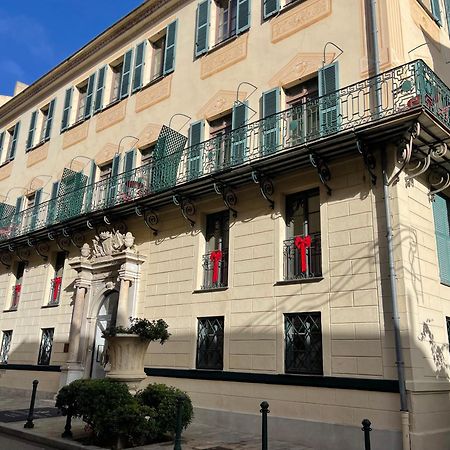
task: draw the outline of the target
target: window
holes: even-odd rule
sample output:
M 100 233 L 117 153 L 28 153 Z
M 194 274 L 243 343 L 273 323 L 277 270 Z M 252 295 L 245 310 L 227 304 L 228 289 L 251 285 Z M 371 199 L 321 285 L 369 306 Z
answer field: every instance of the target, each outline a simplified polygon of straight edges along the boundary
M 450 199 L 443 195 L 439 194 L 435 196 L 433 203 L 433 211 L 435 228 L 436 242 L 438 260 L 440 277 L 441 283 L 448 285 L 450 285 Z
M 15 277 L 15 282 L 12 288 L 11 310 L 17 310 L 20 299 L 22 289 L 23 277 L 25 269 L 25 262 L 19 262 L 17 266 Z
M 217 45 L 224 41 L 249 29 L 250 25 L 250 0 L 215 0 L 210 6 L 210 0 L 203 0 L 198 3 L 197 12 L 196 26 L 195 47 L 194 52 L 197 57 L 207 52 L 212 45 Z M 210 34 L 210 22 L 216 23 L 215 32 Z M 211 21 L 211 17 L 216 18 Z
M 86 105 L 87 95 L 87 88 L 88 90 L 87 80 L 81 84 L 77 86 L 78 96 L 78 105 L 77 109 L 76 120 L 77 122 L 83 119 L 84 117 Z
M 224 335 L 224 316 L 219 317 L 214 317 L 198 318 L 198 325 L 197 348 L 196 368 L 200 369 L 223 370 L 223 357 Z
M 141 155 L 141 165 L 145 165 L 151 163 L 153 158 L 153 153 L 155 149 L 156 145 L 157 144 L 153 144 L 149 146 L 144 148 L 140 149 Z
M 47 106 L 42 109 L 41 110 L 42 124 L 40 138 L 39 142 L 40 141 L 41 142 L 45 140 L 47 125 L 47 123 L 49 115 L 49 109 L 48 104 Z
M 206 253 L 203 257 L 203 262 L 204 276 L 202 289 L 210 289 L 226 287 L 228 284 L 228 252 L 229 230 L 229 210 L 217 213 L 208 215 L 206 219 Z
M 119 62 L 111 66 L 112 72 L 112 79 L 111 90 L 110 103 L 114 102 L 120 99 L 120 90 L 122 78 L 123 68 L 123 57 Z
M 112 169 L 112 163 L 112 162 L 99 167 L 100 171 L 99 176 L 99 180 L 102 181 L 110 178 L 111 177 Z
M 59 304 L 62 284 L 62 280 L 63 274 L 66 255 L 65 252 L 59 252 L 56 254 L 56 258 L 54 266 L 54 276 L 51 281 L 50 297 L 48 305 L 55 305 Z
M 214 154 L 208 158 L 214 158 L 214 161 L 208 161 L 209 163 L 213 163 L 215 167 L 220 168 L 230 160 L 231 148 L 232 113 L 228 113 L 227 115 L 209 122 L 210 138 L 214 140 L 213 142 Z
M 8 362 L 9 353 L 12 339 L 12 335 L 13 331 L 11 330 L 4 330 L 3 333 L 1 346 L 0 353 L 0 364 L 7 364 Z
M 285 88 L 286 108 L 292 108 L 289 120 L 289 137 L 291 140 L 291 145 L 295 145 L 302 142 L 306 141 L 311 137 L 317 136 L 319 129 L 319 106 L 316 100 L 318 96 L 318 77 L 314 77 L 306 81 L 286 89 Z
M 166 44 L 166 37 L 165 35 L 160 38 L 152 43 L 153 54 L 152 61 L 151 76 L 151 80 L 159 78 L 163 76 L 164 66 L 164 52 Z
M 12 161 L 15 157 L 16 150 L 17 146 L 17 142 L 20 128 L 20 122 L 19 122 L 14 125 L 14 126 L 7 130 L 7 134 L 8 142 L 7 152 L 5 162 Z
M 321 245 L 320 222 L 320 201 L 318 189 L 291 195 L 286 197 L 286 238 L 283 245 L 284 273 L 284 281 L 308 278 L 321 277 L 322 273 L 321 264 Z
M 322 375 L 323 371 L 322 343 L 321 320 L 321 312 L 313 312 L 309 313 L 299 313 L 285 314 L 285 373 L 307 374 Z
M 446 317 L 446 322 L 447 336 L 449 344 L 450 344 L 450 317 Z M 450 350 L 450 347 L 449 348 Z
M 39 351 L 38 361 L 38 365 L 49 365 L 50 363 L 52 349 L 53 343 L 54 328 L 46 328 L 42 330 L 41 341 Z
M 304 2 L 307 0 L 263 0 L 263 12 L 264 18 L 268 18 L 276 14 L 281 10 L 289 6 L 293 6 L 295 4 L 299 4 Z

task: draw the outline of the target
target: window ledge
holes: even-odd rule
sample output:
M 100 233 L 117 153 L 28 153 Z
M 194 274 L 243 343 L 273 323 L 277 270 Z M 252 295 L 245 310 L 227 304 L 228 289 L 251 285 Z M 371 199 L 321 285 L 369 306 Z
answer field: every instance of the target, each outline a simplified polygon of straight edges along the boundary
M 229 37 L 216 44 L 215 43 L 207 53 L 208 54 L 213 52 L 225 46 L 229 43 L 232 42 L 237 39 L 240 35 L 241 34 L 236 34 L 234 35 Z
M 49 138 L 48 138 L 41 141 L 32 147 L 26 150 L 25 153 L 29 153 L 42 146 L 51 139 Z
M 286 12 L 303 3 L 305 3 L 309 0 L 291 0 L 289 3 L 281 7 L 276 11 L 275 11 L 265 18 L 264 21 L 268 21 L 273 18 L 278 16 Z
M 224 291 L 228 290 L 228 286 L 224 287 L 212 288 L 205 289 L 201 289 L 195 290 L 194 289 L 193 294 L 198 294 L 210 292 L 217 292 Z
M 41 306 L 41 309 L 51 308 L 58 307 L 59 305 L 59 303 L 54 303 L 56 304 L 49 304 Z
M 1 165 L 0 163 L 0 168 L 1 168 L 7 165 L 13 161 L 14 161 L 14 158 L 10 159 L 6 161 L 4 161 Z
M 313 283 L 319 282 L 323 280 L 325 278 L 321 277 L 312 277 L 308 278 L 303 278 L 291 280 L 284 280 L 278 281 L 273 285 L 275 286 L 279 286 L 296 284 Z
M 157 77 L 150 81 L 145 85 L 140 88 L 133 91 L 132 90 L 132 94 L 134 94 L 144 90 L 158 83 L 169 75 L 171 74 L 166 74 L 168 75 L 162 75 Z
M 17 308 L 13 308 L 11 309 L 7 309 L 3 310 L 4 313 L 11 312 L 15 312 L 19 309 Z
M 113 101 L 112 101 L 108 104 L 103 107 L 99 110 L 93 113 L 95 114 L 92 115 L 96 115 L 106 110 L 111 108 L 119 103 L 124 99 L 126 98 L 125 96 L 123 99 L 119 98 Z
M 89 117 L 80 119 L 78 121 L 67 127 L 63 130 L 62 129 L 60 134 L 62 134 L 66 132 L 75 128 L 91 118 L 90 115 Z

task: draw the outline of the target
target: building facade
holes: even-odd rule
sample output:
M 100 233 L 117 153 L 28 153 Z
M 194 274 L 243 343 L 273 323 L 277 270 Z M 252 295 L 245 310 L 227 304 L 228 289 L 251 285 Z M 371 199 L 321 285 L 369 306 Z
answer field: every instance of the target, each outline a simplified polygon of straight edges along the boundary
M 129 316 L 166 319 L 172 336 L 165 345 L 151 344 L 146 359 L 147 381 L 173 384 L 189 392 L 201 419 L 247 429 L 257 425 L 260 401 L 269 401 L 274 432 L 313 448 L 360 448 L 360 421 L 366 417 L 373 421 L 375 448 L 449 449 L 450 214 L 450 154 L 446 151 L 450 135 L 449 2 L 442 0 L 379 0 L 372 16 L 371 1 L 355 0 L 239 0 L 147 1 L 30 86 L 18 84 L 14 97 L 0 96 L 0 289 L 3 306 L 0 316 L 1 345 L 0 388 L 28 389 L 36 377 L 41 390 L 51 393 L 74 378 L 105 377 L 105 344 L 101 331 L 110 324 L 126 324 Z

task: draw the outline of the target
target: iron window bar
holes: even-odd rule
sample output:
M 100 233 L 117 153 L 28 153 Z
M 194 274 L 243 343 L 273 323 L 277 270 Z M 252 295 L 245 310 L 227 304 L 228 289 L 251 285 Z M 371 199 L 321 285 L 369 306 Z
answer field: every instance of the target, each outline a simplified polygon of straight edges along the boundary
M 203 276 L 203 283 L 200 289 L 205 290 L 227 287 L 228 283 L 228 250 L 221 250 L 220 254 L 216 251 L 206 253 L 202 258 Z
M 19 304 L 21 292 L 22 285 L 21 284 L 17 284 L 12 287 L 11 307 L 9 308 L 12 310 L 17 310 Z

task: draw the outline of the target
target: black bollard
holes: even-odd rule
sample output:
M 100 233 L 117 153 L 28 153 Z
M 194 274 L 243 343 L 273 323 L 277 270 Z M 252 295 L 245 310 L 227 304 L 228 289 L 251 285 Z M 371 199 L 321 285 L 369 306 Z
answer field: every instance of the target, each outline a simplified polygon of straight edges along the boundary
M 27 420 L 25 424 L 24 423 L 24 428 L 30 428 L 28 429 L 34 428 L 33 417 L 34 419 L 34 412 L 35 402 L 36 396 L 37 386 L 39 382 L 38 380 L 35 380 L 31 383 L 33 384 L 29 410 Z
M 363 427 L 362 428 L 363 433 L 364 431 L 365 450 L 371 450 L 370 433 L 372 431 L 371 424 L 370 420 L 366 419 L 365 418 L 362 422 Z
M 66 421 L 64 431 L 61 435 L 62 438 L 72 438 L 73 436 L 72 432 L 71 431 L 72 409 L 70 406 L 67 410 L 66 417 Z
M 262 450 L 268 450 L 268 433 L 267 420 L 267 416 L 270 411 L 268 410 L 269 406 L 268 402 L 264 401 L 260 404 L 261 409 L 260 411 L 262 415 Z
M 177 399 L 177 407 L 176 426 L 176 430 L 174 444 L 174 450 L 182 450 L 181 444 L 182 422 L 183 405 L 184 401 L 184 397 L 182 396 L 178 396 Z

